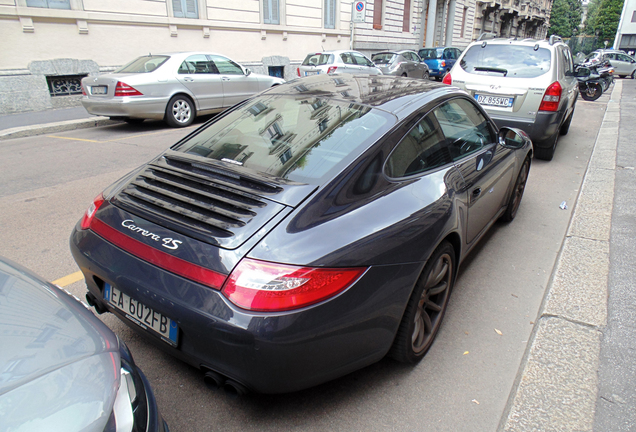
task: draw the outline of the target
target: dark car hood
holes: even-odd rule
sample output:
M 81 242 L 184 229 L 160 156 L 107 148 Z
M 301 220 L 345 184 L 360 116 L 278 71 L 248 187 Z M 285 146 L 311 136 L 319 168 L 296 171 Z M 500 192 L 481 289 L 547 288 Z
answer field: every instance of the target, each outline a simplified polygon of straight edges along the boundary
M 113 360 L 119 366 L 119 346 L 116 336 L 83 305 L 58 288 L 40 279 L 25 269 L 0 257 L 0 347 L 0 396 L 53 372 L 86 360 L 99 357 L 105 354 L 111 357 L 111 380 L 105 380 L 114 382 L 120 368 L 113 369 Z

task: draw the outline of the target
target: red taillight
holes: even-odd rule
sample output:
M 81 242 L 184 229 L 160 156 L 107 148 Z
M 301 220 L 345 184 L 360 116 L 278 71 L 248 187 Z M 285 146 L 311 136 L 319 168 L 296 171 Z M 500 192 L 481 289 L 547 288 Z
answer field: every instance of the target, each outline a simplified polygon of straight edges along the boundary
M 327 74 L 330 74 L 335 73 L 336 69 L 337 71 L 337 66 L 332 66 L 328 68 Z
M 446 65 L 445 61 L 443 59 L 441 62 L 441 67 L 445 67 Z
M 81 88 L 82 94 L 83 96 L 87 96 L 87 94 L 83 84 L 81 84 Z
M 81 229 L 85 230 L 89 228 L 93 220 L 94 216 L 99 208 L 104 202 L 105 200 L 101 192 L 93 201 L 92 203 L 86 211 L 82 219 L 81 224 Z
M 452 85 L 452 78 L 450 73 L 447 73 L 444 77 L 442 82 L 445 84 L 450 85 Z
M 256 311 L 282 311 L 295 309 L 317 303 L 333 296 L 345 290 L 365 272 L 367 268 L 323 268 L 303 267 L 259 261 L 250 259 L 243 259 L 232 272 L 223 287 L 222 292 L 228 299 L 241 308 Z
M 546 91 L 540 104 L 539 111 L 551 111 L 553 112 L 558 110 L 560 99 L 562 92 L 562 88 L 558 81 L 556 81 L 549 86 Z
M 297 71 L 298 77 L 302 77 L 301 76 L 300 68 L 297 68 Z
M 115 91 L 114 96 L 118 97 L 129 96 L 139 96 L 143 95 L 143 94 L 134 88 L 122 82 L 117 82 L 116 88 Z

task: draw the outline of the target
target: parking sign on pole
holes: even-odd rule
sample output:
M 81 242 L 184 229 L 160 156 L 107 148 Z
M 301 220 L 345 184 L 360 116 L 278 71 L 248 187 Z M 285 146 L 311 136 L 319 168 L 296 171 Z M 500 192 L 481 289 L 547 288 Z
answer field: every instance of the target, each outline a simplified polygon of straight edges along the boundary
M 352 7 L 353 5 L 352 22 L 357 23 L 364 23 L 366 15 L 366 0 L 359 0 L 353 2 Z

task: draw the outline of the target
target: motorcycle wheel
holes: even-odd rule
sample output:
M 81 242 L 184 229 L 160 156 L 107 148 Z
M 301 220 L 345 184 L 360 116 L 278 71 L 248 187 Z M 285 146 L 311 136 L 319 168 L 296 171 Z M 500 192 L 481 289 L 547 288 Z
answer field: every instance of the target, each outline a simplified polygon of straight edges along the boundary
M 602 91 L 604 92 L 608 91 L 606 90 L 610 87 L 611 81 L 608 79 L 610 78 L 602 78 L 599 80 L 602 86 Z
M 588 83 L 587 88 L 579 90 L 583 99 L 587 101 L 594 101 L 598 99 L 602 95 L 603 91 L 601 84 L 597 83 Z

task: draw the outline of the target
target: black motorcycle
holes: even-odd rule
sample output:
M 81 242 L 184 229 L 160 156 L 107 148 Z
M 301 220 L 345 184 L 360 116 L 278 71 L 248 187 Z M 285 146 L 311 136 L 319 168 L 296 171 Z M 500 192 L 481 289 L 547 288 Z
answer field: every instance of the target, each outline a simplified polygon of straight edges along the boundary
M 575 65 L 575 77 L 577 77 L 579 89 L 581 96 L 584 100 L 591 101 L 597 100 L 603 94 L 603 85 L 601 84 L 600 75 L 595 71 L 597 70 L 581 65 Z

